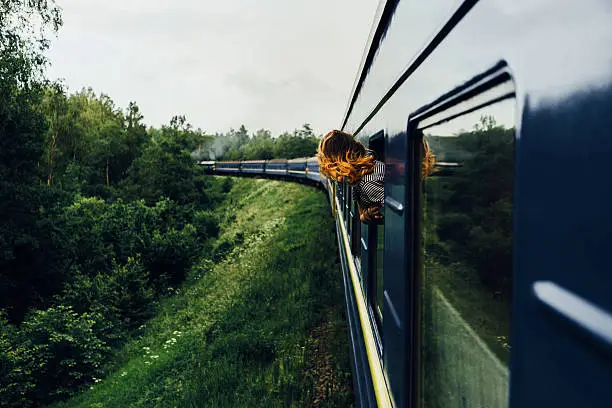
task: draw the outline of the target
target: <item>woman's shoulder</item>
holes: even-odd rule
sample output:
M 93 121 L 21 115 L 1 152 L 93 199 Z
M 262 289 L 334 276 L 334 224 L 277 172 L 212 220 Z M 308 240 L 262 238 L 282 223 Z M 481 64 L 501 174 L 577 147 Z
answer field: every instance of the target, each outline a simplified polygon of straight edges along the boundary
M 379 174 L 383 176 L 384 176 L 385 170 L 385 163 L 377 160 L 375 160 L 375 164 L 374 171 L 375 174 Z
M 384 163 L 377 160 L 375 160 L 374 165 L 373 171 L 369 173 L 362 177 L 358 184 L 360 188 L 371 183 L 376 182 L 383 182 L 384 180 L 385 167 Z

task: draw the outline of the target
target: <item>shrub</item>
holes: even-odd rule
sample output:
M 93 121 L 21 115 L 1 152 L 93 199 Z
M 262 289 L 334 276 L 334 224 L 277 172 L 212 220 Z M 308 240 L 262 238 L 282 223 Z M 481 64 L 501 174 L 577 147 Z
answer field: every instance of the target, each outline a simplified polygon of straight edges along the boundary
M 121 342 L 126 332 L 134 329 L 153 314 L 155 301 L 154 292 L 146 269 L 138 258 L 129 258 L 127 263 L 123 265 L 115 265 L 111 274 L 99 273 L 93 276 L 78 273 L 70 284 L 66 286 L 63 294 L 58 299 L 59 303 L 71 306 L 78 312 L 94 311 L 102 317 L 93 328 L 99 337 L 109 344 L 115 344 Z
M 106 343 L 97 337 L 93 328 L 101 316 L 97 313 L 77 313 L 70 307 L 61 305 L 30 313 L 18 333 L 7 331 L 4 325 L 0 345 L 3 349 L 2 355 L 9 370 L 0 387 L 3 405 L 9 407 L 25 407 L 36 406 L 67 398 L 84 386 L 102 375 L 101 367 L 110 350 Z
M 188 270 L 200 254 L 201 246 L 197 236 L 196 229 L 191 224 L 187 224 L 182 230 L 170 229 L 164 235 L 155 230 L 150 245 L 143 250 L 143 261 L 145 265 L 150 272 L 152 279 L 158 288 L 162 288 L 168 284 L 174 284 L 183 280 Z

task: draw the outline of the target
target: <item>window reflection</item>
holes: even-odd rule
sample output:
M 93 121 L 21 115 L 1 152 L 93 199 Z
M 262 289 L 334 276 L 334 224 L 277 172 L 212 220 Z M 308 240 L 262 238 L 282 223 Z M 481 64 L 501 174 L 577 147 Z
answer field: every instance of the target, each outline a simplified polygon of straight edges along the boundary
M 512 289 L 512 202 L 514 163 L 514 130 L 506 124 L 513 124 L 514 101 L 508 100 L 440 125 L 423 129 L 422 158 L 421 238 L 422 246 L 421 295 L 422 407 L 507 407 L 510 316 Z M 464 130 L 469 122 L 471 130 Z

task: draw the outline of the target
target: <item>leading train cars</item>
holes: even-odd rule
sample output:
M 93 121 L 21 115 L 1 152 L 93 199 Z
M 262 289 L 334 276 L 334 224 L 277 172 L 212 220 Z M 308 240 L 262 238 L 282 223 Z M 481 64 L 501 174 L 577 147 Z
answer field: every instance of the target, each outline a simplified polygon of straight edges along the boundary
M 608 391 L 612 378 L 612 282 L 608 255 L 612 249 L 612 191 L 606 169 L 612 150 L 609 120 L 612 102 L 612 8 L 607 0 L 562 1 L 542 0 L 439 0 L 431 2 L 381 1 L 341 128 L 355 135 L 386 163 L 384 221 L 380 226 L 360 223 L 350 186 L 315 176 L 328 191 L 336 224 L 345 290 L 356 404 L 362 407 L 573 407 L 612 406 Z M 261 176 L 278 174 L 289 179 L 317 174 L 316 158 L 308 158 L 295 174 L 296 161 L 267 161 Z M 215 173 L 240 172 L 240 164 L 215 163 Z

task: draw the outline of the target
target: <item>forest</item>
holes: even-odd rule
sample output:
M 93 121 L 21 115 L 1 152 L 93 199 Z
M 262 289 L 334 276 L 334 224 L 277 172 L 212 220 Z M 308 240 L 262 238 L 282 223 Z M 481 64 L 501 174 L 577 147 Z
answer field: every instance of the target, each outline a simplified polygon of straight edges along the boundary
M 70 397 L 102 376 L 110 354 L 135 335 L 142 324 L 154 314 L 156 306 L 180 282 L 203 252 L 213 257 L 220 221 L 215 211 L 232 185 L 230 180 L 219 181 L 204 175 L 197 165 L 197 159 L 244 159 L 313 156 L 318 140 L 309 125 L 274 137 L 269 130 L 258 130 L 251 136 L 245 127 L 211 135 L 192 127 L 184 116 L 176 115 L 167 124 L 157 128 L 145 126 L 144 115 L 135 101 L 125 108 L 117 107 L 110 97 L 87 88 L 70 94 L 62 83 L 44 78 L 49 37 L 57 33 L 62 24 L 61 11 L 53 2 L 38 0 L 3 2 L 0 8 L 0 211 L 3 215 L 0 221 L 0 399 L 3 407 L 34 407 Z

